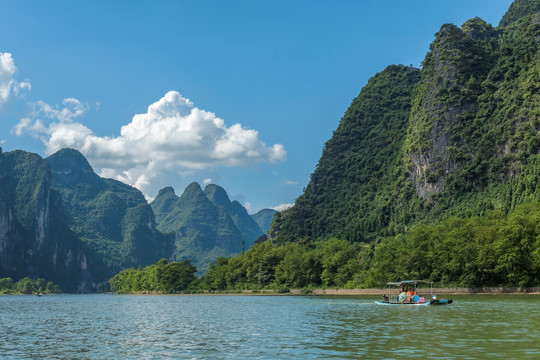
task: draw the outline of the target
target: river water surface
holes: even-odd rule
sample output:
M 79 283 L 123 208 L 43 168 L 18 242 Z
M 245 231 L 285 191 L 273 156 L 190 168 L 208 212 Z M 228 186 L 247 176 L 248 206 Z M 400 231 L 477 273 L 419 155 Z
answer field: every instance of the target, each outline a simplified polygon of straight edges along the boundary
M 324 359 L 402 359 L 406 358 L 469 359 L 499 358 L 512 359 L 540 359 L 540 295 L 454 296 L 454 304 L 447 306 L 426 306 L 416 307 L 375 305 L 373 297 L 257 296 L 131 296 L 109 295 L 48 295 L 43 297 L 29 296 L 0 296 L 0 358 L 5 359 Z

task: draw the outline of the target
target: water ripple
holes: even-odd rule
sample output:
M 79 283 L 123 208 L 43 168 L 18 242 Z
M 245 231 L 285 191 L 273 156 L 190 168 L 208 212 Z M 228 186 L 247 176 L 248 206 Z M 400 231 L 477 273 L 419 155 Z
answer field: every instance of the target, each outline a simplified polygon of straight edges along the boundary
M 199 296 L 153 296 L 63 295 L 38 297 L 28 296 L 0 296 L 0 353 L 3 359 L 239 359 L 355 359 L 434 358 L 443 359 L 516 358 L 531 359 L 540 358 L 540 328 L 536 326 L 540 316 L 537 296 L 464 296 L 448 307 L 397 307 L 375 305 L 371 297 L 343 297 Z

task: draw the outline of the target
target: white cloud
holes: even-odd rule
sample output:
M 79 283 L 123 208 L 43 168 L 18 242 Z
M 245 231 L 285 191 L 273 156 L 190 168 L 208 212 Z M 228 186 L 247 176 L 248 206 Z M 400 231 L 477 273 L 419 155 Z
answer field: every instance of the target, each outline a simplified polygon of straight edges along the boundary
M 29 91 L 31 89 L 31 85 L 29 81 L 25 80 L 21 82 L 16 81 L 13 76 L 17 70 L 11 53 L 0 53 L 0 104 L 7 102 L 9 98 L 12 91 L 17 95 L 21 95 L 25 90 Z
M 84 115 L 85 115 L 88 110 L 88 106 L 82 103 L 78 100 L 74 98 L 65 98 L 62 103 L 62 107 L 57 106 L 54 108 L 42 101 L 38 101 L 34 106 L 34 117 L 42 117 L 50 119 L 57 120 L 63 123 L 67 122 L 71 122 L 75 119 Z
M 252 204 L 249 202 L 244 202 L 243 205 L 247 212 L 251 214 L 253 209 L 252 208 Z
M 295 204 L 291 203 L 284 203 L 271 208 L 272 209 L 278 211 L 282 211 L 292 207 Z
M 287 180 L 286 182 L 285 180 L 285 185 L 298 185 L 298 182 L 289 180 Z
M 15 83 L 13 90 L 14 90 L 15 95 L 20 96 L 26 91 L 30 91 L 31 89 L 31 84 L 26 78 L 25 80 L 21 82 Z
M 0 53 L 0 104 L 6 102 L 8 99 L 15 81 L 13 78 L 13 76 L 17 69 L 12 58 L 12 54 L 8 53 Z
M 212 183 L 212 179 L 210 178 L 205 178 L 203 181 L 204 184 L 207 185 L 211 184 Z
M 35 121 L 30 118 L 22 118 L 19 122 L 19 123 L 15 125 L 15 134 L 19 136 L 23 135 L 24 132 L 28 132 L 30 131 L 36 133 L 40 133 L 46 130 L 43 124 L 39 119 Z
M 286 152 L 282 144 L 278 144 L 268 147 L 259 138 L 258 131 L 244 128 L 240 123 L 227 127 L 223 119 L 219 118 L 213 113 L 195 107 L 191 101 L 175 91 L 170 91 L 158 101 L 150 105 L 146 113 L 134 115 L 130 123 L 121 127 L 120 136 L 114 137 L 101 137 L 94 134 L 92 130 L 81 123 L 73 121 L 88 111 L 88 106 L 73 98 L 65 99 L 61 107 L 52 107 L 41 101 L 36 103 L 32 119 L 24 118 L 15 126 L 15 132 L 19 135 L 27 132 L 40 137 L 46 146 L 46 153 L 51 154 L 62 148 L 68 147 L 77 149 L 83 153 L 94 167 L 102 169 L 102 176 L 115 178 L 135 186 L 144 192 L 149 186 L 153 177 L 164 171 L 174 171 L 178 173 L 197 171 L 219 167 L 252 167 L 261 162 L 277 162 L 286 160 Z M 46 126 L 44 119 L 52 119 Z

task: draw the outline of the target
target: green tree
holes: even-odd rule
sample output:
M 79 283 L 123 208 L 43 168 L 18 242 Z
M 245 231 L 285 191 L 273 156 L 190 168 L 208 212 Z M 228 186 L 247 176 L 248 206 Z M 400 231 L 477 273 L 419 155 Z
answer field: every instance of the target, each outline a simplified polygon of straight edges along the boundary
M 196 279 L 195 275 L 196 269 L 190 262 L 189 260 L 185 260 L 181 262 L 172 262 L 167 265 L 160 278 L 161 287 L 165 292 L 170 293 L 186 290 L 192 282 Z
M 12 278 L 8 278 L 10 277 L 6 278 L 0 278 L 0 292 L 12 290 L 14 286 Z
M 19 293 L 26 294 L 31 294 L 37 292 L 37 288 L 35 283 L 30 278 L 26 277 L 17 282 L 16 285 L 16 289 Z

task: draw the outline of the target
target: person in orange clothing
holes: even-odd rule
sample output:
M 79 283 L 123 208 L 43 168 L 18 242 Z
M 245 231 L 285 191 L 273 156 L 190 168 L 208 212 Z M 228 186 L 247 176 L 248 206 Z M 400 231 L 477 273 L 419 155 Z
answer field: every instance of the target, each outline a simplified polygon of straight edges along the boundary
M 414 297 L 413 295 L 413 291 L 410 289 L 408 289 L 407 292 L 407 298 L 409 302 L 412 302 Z

